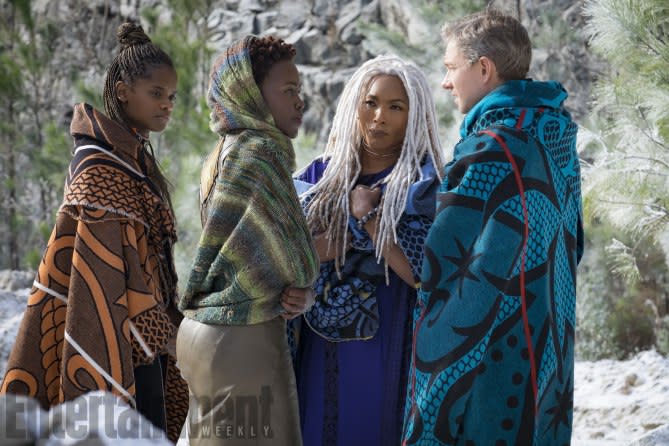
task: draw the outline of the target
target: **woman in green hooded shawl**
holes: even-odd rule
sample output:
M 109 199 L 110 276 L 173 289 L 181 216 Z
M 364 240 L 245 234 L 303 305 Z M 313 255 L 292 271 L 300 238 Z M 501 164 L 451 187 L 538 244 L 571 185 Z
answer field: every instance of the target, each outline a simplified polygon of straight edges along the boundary
M 215 62 L 211 71 L 208 98 L 211 111 L 211 129 L 221 135 L 220 143 L 204 163 L 201 177 L 200 200 L 203 230 L 186 289 L 179 306 L 185 317 L 178 334 L 177 347 L 178 363 L 192 393 L 186 429 L 191 445 L 211 445 L 252 444 L 302 445 L 295 382 L 286 336 L 285 321 L 305 311 L 313 301 L 312 285 L 318 272 L 319 262 L 291 177 L 295 167 L 295 154 L 290 139 L 295 137 L 301 124 L 304 104 L 300 96 L 300 78 L 294 62 L 295 48 L 278 39 L 249 36 L 229 47 Z

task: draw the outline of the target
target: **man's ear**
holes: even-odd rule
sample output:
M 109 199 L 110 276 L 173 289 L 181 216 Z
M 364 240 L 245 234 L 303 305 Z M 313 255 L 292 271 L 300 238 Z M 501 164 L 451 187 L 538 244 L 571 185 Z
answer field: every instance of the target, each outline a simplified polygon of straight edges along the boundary
M 495 83 L 499 80 L 496 66 L 494 62 L 489 58 L 485 56 L 479 58 L 481 74 L 485 83 L 489 82 L 493 82 Z
M 121 81 L 117 81 L 115 85 L 115 93 L 120 102 L 125 103 L 128 99 L 128 95 L 129 87 L 125 82 Z

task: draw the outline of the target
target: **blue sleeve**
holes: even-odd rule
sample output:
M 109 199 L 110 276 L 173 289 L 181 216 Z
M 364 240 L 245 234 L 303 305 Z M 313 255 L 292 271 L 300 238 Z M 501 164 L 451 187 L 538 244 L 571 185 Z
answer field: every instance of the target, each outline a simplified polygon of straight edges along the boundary
M 410 264 L 415 280 L 419 281 L 422 264 L 423 260 L 424 246 L 428 231 L 432 223 L 431 219 L 422 215 L 407 215 L 405 214 L 399 223 L 397 229 L 398 245 L 399 245 Z

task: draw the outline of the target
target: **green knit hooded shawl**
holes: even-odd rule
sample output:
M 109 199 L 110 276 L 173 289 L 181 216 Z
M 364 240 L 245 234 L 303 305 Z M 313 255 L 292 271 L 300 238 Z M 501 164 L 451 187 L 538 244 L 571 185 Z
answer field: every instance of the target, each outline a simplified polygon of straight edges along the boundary
M 178 306 L 186 317 L 208 324 L 239 325 L 259 323 L 273 319 L 281 313 L 280 294 L 286 286 L 310 287 L 317 276 L 319 261 L 291 177 L 296 164 L 291 140 L 278 129 L 253 77 L 248 47 L 254 36 L 249 36 L 229 47 L 215 62 L 211 70 L 208 100 L 211 111 L 211 128 L 222 136 L 219 145 L 204 163 L 201 182 L 201 208 L 203 219 L 203 230 L 185 292 Z

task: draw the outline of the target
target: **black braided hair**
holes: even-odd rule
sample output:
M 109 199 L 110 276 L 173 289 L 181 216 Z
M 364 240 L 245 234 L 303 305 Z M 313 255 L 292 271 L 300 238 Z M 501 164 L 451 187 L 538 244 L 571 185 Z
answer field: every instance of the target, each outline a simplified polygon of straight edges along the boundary
M 119 53 L 114 59 L 108 69 L 104 85 L 103 98 L 105 111 L 109 117 L 131 131 L 131 127 L 127 120 L 122 104 L 116 93 L 116 83 L 121 81 L 131 86 L 136 79 L 144 79 L 149 78 L 154 69 L 163 66 L 168 66 L 174 69 L 174 65 L 169 55 L 153 43 L 138 23 L 126 22 L 120 25 L 117 30 L 117 38 L 121 48 Z M 152 158 L 155 168 L 151 168 L 148 173 L 150 177 L 168 204 L 172 208 L 169 185 L 153 155 L 153 150 L 149 147 L 147 154 Z
M 104 88 L 104 107 L 108 116 L 121 124 L 128 127 L 121 103 L 116 94 L 115 88 L 117 81 L 122 81 L 129 85 L 133 84 L 134 80 L 138 78 L 148 78 L 155 68 L 164 65 L 174 68 L 171 58 L 157 46 L 153 44 L 140 25 L 132 22 L 127 22 L 120 25 L 117 31 L 117 39 L 122 49 L 112 62 L 107 72 Z

